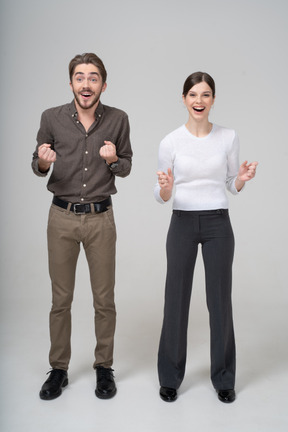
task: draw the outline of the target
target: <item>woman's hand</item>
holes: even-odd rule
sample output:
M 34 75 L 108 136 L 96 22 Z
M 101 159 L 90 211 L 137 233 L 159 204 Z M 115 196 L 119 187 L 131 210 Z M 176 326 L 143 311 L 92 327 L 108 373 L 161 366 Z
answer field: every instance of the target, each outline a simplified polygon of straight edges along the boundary
M 253 162 L 249 164 L 248 163 L 247 161 L 246 161 L 241 164 L 237 177 L 240 180 L 245 182 L 250 180 L 254 177 L 255 177 L 256 172 L 256 168 L 258 164 L 258 162 Z
M 248 161 L 244 161 L 240 166 L 238 174 L 235 183 L 236 188 L 239 192 L 243 187 L 245 182 L 250 180 L 255 177 L 256 173 L 256 168 L 258 164 L 258 162 L 253 162 L 249 164 L 248 165 Z
M 165 201 L 168 201 L 171 197 L 173 188 L 174 180 L 174 179 L 171 168 L 168 168 L 167 173 L 160 171 L 157 172 L 158 177 L 158 181 L 160 188 L 161 188 L 160 193 L 161 198 Z

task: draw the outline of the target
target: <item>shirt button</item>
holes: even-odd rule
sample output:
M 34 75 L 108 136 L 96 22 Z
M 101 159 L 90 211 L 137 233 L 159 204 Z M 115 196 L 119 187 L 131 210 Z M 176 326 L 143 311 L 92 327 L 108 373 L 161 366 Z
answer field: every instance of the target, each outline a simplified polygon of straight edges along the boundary
M 86 137 L 88 137 L 88 134 L 86 134 Z
M 79 124 L 79 121 L 77 119 L 76 123 Z
M 88 154 L 88 151 L 86 149 L 85 154 Z
M 83 184 L 83 187 L 86 187 L 86 184 Z
M 86 171 L 89 169 L 87 168 L 83 169 Z
M 84 198 L 81 198 L 81 201 L 84 201 Z

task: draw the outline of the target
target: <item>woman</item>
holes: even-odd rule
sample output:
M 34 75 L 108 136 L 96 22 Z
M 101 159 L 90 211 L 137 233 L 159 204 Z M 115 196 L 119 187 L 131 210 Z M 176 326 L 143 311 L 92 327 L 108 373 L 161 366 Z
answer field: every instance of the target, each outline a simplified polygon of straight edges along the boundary
M 187 329 L 193 274 L 199 242 L 201 244 L 205 270 L 207 304 L 209 312 L 211 351 L 211 380 L 220 400 L 227 403 L 235 401 L 235 346 L 232 315 L 231 294 L 232 265 L 234 249 L 234 238 L 228 212 L 228 203 L 225 188 L 234 194 L 238 194 L 247 182 L 255 176 L 257 161 L 249 164 L 245 161 L 239 168 L 238 156 L 239 152 L 239 142 L 235 131 L 212 124 L 209 120 L 209 113 L 215 101 L 215 84 L 213 78 L 206 73 L 196 72 L 189 76 L 184 83 L 182 98 L 189 114 L 188 122 L 165 137 L 160 145 L 159 158 L 158 182 L 155 187 L 155 197 L 161 204 L 170 200 L 174 184 L 173 212 L 167 239 L 167 271 L 165 293 L 164 317 L 158 356 L 158 370 L 160 385 L 160 397 L 167 402 L 176 401 L 177 391 L 183 379 L 185 371 L 187 344 Z

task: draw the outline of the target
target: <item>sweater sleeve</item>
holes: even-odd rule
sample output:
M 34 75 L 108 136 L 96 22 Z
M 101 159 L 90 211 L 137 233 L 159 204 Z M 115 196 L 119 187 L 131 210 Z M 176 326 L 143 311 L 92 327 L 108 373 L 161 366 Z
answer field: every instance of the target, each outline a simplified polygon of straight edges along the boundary
M 234 136 L 234 137 L 228 150 L 227 159 L 227 170 L 226 183 L 226 187 L 228 191 L 235 195 L 239 193 L 236 188 L 235 185 L 235 180 L 236 180 L 239 169 L 239 146 L 240 148 L 239 138 L 236 132 L 234 131 L 233 130 Z
M 172 148 L 171 142 L 169 141 L 167 137 L 161 141 L 159 148 L 158 159 L 158 171 L 162 171 L 166 173 L 167 173 L 169 167 L 170 168 L 171 168 L 173 174 L 174 169 L 173 165 Z M 163 200 L 160 195 L 160 187 L 158 181 L 155 185 L 154 190 L 154 196 L 157 201 L 162 204 L 163 204 L 167 202 L 171 200 L 165 201 Z

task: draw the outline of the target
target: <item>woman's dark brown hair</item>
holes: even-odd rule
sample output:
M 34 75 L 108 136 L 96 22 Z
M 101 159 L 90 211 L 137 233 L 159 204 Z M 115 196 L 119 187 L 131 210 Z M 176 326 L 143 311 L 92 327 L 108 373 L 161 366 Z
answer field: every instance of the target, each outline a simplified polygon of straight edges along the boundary
M 215 83 L 213 79 L 208 73 L 202 72 L 195 72 L 187 77 L 183 86 L 183 96 L 186 97 L 186 96 L 189 91 L 193 86 L 202 82 L 206 82 L 210 87 L 212 91 L 213 99 L 215 96 Z

